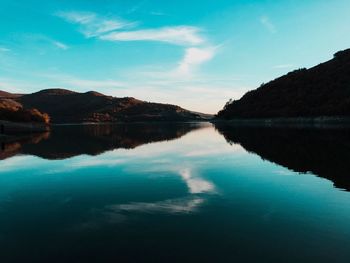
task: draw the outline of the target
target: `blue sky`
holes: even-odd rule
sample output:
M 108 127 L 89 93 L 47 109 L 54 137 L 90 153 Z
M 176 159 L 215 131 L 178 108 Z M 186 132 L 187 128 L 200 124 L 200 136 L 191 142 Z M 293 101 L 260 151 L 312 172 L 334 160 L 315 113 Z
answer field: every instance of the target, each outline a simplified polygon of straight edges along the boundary
M 119 97 L 132 96 L 143 100 L 176 104 L 188 109 L 210 113 L 218 112 L 229 98 L 239 98 L 243 93 L 292 70 L 302 67 L 310 67 L 331 58 L 336 51 L 350 47 L 350 2 L 346 0 L 310 0 L 306 1 L 286 0 L 204 0 L 200 1 L 122 0 L 53 0 L 49 1 L 27 0 L 0 0 L 0 89 L 12 92 L 32 92 L 47 88 L 66 88 L 82 92 L 92 90 Z

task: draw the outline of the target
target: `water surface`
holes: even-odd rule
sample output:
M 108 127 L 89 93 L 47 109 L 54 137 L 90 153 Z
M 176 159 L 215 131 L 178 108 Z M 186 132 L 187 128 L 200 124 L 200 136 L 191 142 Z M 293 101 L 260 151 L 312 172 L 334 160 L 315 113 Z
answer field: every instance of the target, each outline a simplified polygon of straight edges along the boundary
M 189 123 L 181 124 L 88 125 L 55 127 L 52 132 L 3 142 L 0 154 L 0 262 L 350 262 L 350 195 L 349 191 L 350 140 L 348 131 L 342 130 L 236 128 L 217 125 Z

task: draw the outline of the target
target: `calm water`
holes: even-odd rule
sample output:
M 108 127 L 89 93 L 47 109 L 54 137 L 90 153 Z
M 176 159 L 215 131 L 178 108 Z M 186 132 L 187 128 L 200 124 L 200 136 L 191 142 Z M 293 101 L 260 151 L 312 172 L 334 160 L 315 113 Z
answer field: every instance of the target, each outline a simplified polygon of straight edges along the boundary
M 0 155 L 0 256 L 0 262 L 345 262 L 350 262 L 350 191 L 350 133 L 346 130 L 278 129 L 237 128 L 222 126 L 213 127 L 209 124 L 135 125 L 112 126 L 70 126 L 56 127 L 51 134 L 43 134 L 2 143 Z

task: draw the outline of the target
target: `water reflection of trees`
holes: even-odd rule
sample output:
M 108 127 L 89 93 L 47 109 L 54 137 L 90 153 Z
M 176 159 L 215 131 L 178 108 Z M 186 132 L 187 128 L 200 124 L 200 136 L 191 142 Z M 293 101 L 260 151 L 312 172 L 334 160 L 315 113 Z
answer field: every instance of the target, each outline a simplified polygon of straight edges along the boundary
M 316 175 L 332 180 L 337 187 L 350 190 L 350 129 L 327 129 L 305 128 L 269 128 L 247 127 L 231 126 L 223 124 L 217 124 L 216 128 L 226 139 L 230 143 L 234 143 L 242 145 L 247 151 L 255 153 L 261 156 L 261 158 L 265 159 L 301 173 L 311 172 Z
M 28 135 L 24 137 L 4 138 L 0 138 L 1 146 L 0 159 L 4 159 L 19 154 L 26 154 L 33 155 L 48 159 L 63 159 L 84 154 L 93 155 L 97 155 L 107 151 L 120 148 L 131 149 L 149 143 L 176 139 L 181 137 L 194 129 L 199 129 L 209 124 L 193 123 L 177 123 L 149 124 L 139 123 L 139 124 L 111 125 L 106 124 L 100 125 L 78 125 L 54 126 L 50 133 Z

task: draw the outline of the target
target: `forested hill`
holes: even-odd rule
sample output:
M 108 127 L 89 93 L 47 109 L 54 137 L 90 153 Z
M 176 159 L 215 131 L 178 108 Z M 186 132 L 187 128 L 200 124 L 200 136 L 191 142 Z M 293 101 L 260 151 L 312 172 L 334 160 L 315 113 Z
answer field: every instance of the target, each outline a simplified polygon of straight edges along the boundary
M 333 59 L 309 69 L 300 69 L 289 73 L 266 84 L 264 84 L 257 89 L 246 93 L 241 99 L 227 103 L 223 110 L 221 110 L 216 116 L 221 119 L 260 118 L 306 117 L 333 116 L 350 116 L 350 49 L 339 52 L 335 54 Z

